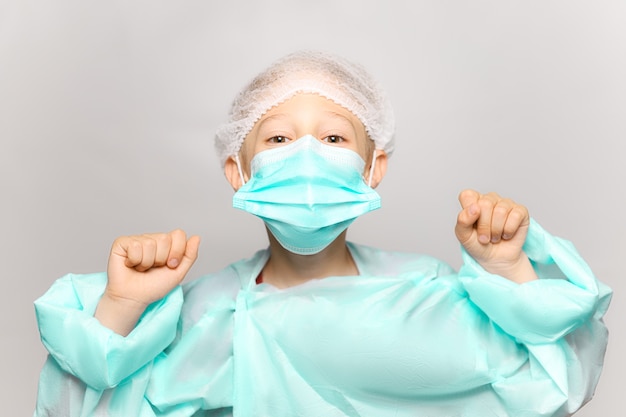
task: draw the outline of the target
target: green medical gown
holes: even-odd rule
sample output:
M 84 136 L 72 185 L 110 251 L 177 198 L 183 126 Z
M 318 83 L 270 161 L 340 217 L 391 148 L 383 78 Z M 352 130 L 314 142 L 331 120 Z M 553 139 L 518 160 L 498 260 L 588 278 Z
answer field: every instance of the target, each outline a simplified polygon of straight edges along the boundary
M 541 279 L 520 285 L 485 271 L 464 251 L 464 264 L 458 273 L 442 262 L 426 256 L 383 251 L 350 243 L 349 248 L 359 270 L 359 276 L 324 278 L 283 290 L 254 281 L 270 255 L 266 249 L 225 269 L 176 288 L 162 300 L 151 305 L 133 331 L 125 338 L 102 326 L 92 315 L 106 284 L 106 274 L 68 275 L 60 279 L 35 304 L 42 340 L 49 353 L 40 378 L 35 416 L 326 416 L 421 416 L 426 417 L 569 416 L 592 397 L 602 366 L 608 335 L 601 319 L 610 302 L 611 289 L 598 282 L 570 243 L 547 234 L 533 219 L 524 248 Z

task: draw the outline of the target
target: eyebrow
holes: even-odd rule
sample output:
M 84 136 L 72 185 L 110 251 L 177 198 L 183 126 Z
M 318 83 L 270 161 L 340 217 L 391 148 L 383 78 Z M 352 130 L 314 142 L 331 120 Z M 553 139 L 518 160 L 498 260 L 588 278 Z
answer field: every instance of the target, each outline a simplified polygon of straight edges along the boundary
M 346 121 L 352 125 L 353 124 L 351 120 L 349 118 L 342 114 L 334 111 L 328 110 L 323 113 L 325 113 L 330 116 L 332 116 L 335 118 L 339 118 Z
M 338 119 L 348 124 L 357 132 L 359 126 L 354 124 L 348 117 L 340 113 L 330 110 L 325 110 L 324 113 L 329 116 L 335 119 Z M 276 113 L 265 118 L 259 121 L 258 128 L 260 129 L 266 122 L 275 120 L 279 120 L 283 119 L 288 118 L 288 114 L 284 113 Z
M 324 112 L 324 113 L 332 117 L 348 124 L 354 131 L 354 132 L 358 132 L 360 127 L 359 125 L 354 123 L 351 119 L 344 115 L 334 111 L 328 110 Z M 358 118 L 354 118 L 359 122 Z
M 275 113 L 275 114 L 265 117 L 261 122 L 261 123 L 266 121 L 269 120 L 276 119 L 280 119 L 284 118 L 288 116 L 288 114 L 284 113 Z
M 288 115 L 284 113 L 277 113 L 262 119 L 258 122 L 258 127 L 261 128 L 267 121 L 271 121 L 277 119 L 284 119 Z

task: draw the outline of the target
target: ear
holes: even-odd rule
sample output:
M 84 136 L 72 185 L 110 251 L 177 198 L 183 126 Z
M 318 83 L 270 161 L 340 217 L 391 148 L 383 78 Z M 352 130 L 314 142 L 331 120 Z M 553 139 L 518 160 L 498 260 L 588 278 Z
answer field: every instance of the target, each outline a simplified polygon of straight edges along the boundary
M 225 176 L 232 187 L 236 191 L 243 185 L 241 177 L 239 172 L 239 168 L 235 158 L 235 156 L 229 156 L 225 163 L 224 168 L 224 172 Z M 247 181 L 247 178 L 244 179 Z
M 372 174 L 371 187 L 375 188 L 379 185 L 386 173 L 387 169 L 387 163 L 388 159 L 387 155 L 385 151 L 381 149 L 374 149 L 374 158 L 375 160 L 374 171 Z M 367 182 L 369 178 L 369 172 L 371 168 L 371 163 L 367 166 L 365 178 Z

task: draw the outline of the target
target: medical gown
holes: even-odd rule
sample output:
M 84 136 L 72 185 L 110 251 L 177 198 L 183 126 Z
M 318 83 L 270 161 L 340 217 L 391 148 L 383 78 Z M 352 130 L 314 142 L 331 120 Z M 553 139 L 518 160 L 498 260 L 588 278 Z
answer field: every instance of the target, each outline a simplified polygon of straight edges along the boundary
M 359 271 L 359 276 L 324 278 L 286 289 L 254 283 L 270 254 L 265 249 L 218 272 L 183 285 L 149 307 L 128 337 L 122 337 L 101 325 L 92 315 L 106 284 L 106 273 L 66 276 L 58 280 L 35 304 L 42 342 L 50 353 L 41 373 L 35 416 L 313 416 L 478 417 L 501 416 L 569 416 L 591 398 L 600 374 L 607 342 L 607 331 L 601 319 L 609 304 L 612 291 L 598 281 L 570 243 L 548 234 L 532 219 L 524 249 L 541 279 L 520 285 L 485 271 L 464 251 L 464 264 L 457 273 L 444 263 L 427 256 L 384 251 L 351 243 L 347 244 Z

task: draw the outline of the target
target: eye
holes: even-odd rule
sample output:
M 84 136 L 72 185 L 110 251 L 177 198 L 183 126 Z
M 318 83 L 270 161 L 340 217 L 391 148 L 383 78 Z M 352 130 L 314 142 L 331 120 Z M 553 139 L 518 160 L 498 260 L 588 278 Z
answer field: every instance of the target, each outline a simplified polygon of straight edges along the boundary
M 268 139 L 267 142 L 273 144 L 283 144 L 287 143 L 292 140 L 284 136 L 273 136 Z
M 345 141 L 345 140 L 342 136 L 336 135 L 329 135 L 322 139 L 322 141 L 331 144 L 339 144 Z

